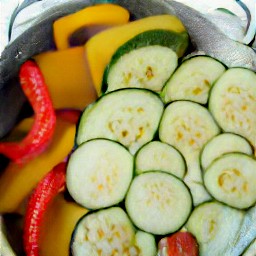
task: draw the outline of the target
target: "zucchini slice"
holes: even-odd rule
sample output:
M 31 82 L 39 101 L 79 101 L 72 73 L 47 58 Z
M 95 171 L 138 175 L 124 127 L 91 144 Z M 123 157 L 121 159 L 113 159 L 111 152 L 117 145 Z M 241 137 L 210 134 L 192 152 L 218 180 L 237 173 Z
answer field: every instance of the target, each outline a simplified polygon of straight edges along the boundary
M 227 251 L 226 249 L 225 255 L 240 255 L 248 248 L 248 251 L 250 251 L 248 247 L 252 244 L 254 240 L 254 247 L 255 249 L 256 229 L 255 225 L 256 221 L 256 205 L 254 205 L 254 206 L 245 212 L 245 215 L 242 224 L 234 242 L 235 243 L 231 244 Z M 253 256 L 255 256 L 256 249 L 252 255 Z
M 230 132 L 238 134 L 248 139 L 255 149 L 256 147 L 256 84 L 256 74 L 252 71 L 242 68 L 230 68 L 220 77 L 213 87 L 209 99 L 209 108 L 215 119 L 222 129 L 226 132 Z
M 225 254 L 226 248 L 235 241 L 236 236 L 239 232 L 244 216 L 244 211 L 239 210 L 229 207 L 218 202 L 213 201 L 201 204 L 195 208 L 190 216 L 186 225 L 187 230 L 193 234 L 196 238 L 199 244 L 200 256 L 220 256 L 229 255 L 235 256 L 235 254 Z
M 113 65 L 112 64 L 108 73 L 107 82 L 108 85 L 107 92 L 115 90 L 122 88 L 144 88 L 149 89 L 156 92 L 160 92 L 162 88 L 168 79 L 177 67 L 178 63 L 178 57 L 176 53 L 169 48 L 158 45 L 153 46 L 149 46 L 137 49 L 130 52 L 124 55 Z
M 193 157 L 198 157 L 199 153 L 206 142 L 213 137 L 220 133 L 220 130 L 208 110 L 200 105 L 189 101 L 178 101 L 172 103 L 168 105 L 163 114 L 159 129 L 159 134 L 160 140 L 164 142 L 174 146 L 176 148 L 184 155 L 186 160 Z
M 225 69 L 224 65 L 215 59 L 207 56 L 196 56 L 184 61 L 171 77 L 164 87 L 163 94 L 163 98 L 166 103 L 173 101 L 180 100 L 189 100 L 203 104 L 206 104 L 207 102 L 210 89 L 214 82 L 224 73 Z
M 123 146 L 113 141 L 102 139 L 95 139 L 82 144 L 74 151 L 69 160 L 67 168 L 67 179 L 66 177 L 67 189 L 76 202 L 89 209 L 98 209 L 114 205 L 120 202 L 124 199 L 133 176 L 133 157 Z
M 238 135 L 230 133 L 224 133 L 219 135 L 218 135 L 210 140 L 204 147 L 201 153 L 200 157 L 201 165 L 204 171 L 215 159 L 226 153 L 239 152 L 244 153 L 249 155 L 253 155 L 253 149 L 249 142 L 244 138 Z
M 183 226 L 192 210 L 192 198 L 189 190 L 183 181 L 172 175 L 164 172 L 155 171 L 153 172 L 146 172 L 139 175 L 134 178 L 129 189 L 125 200 L 125 204 L 127 212 L 133 222 L 139 229 L 157 235 L 165 235 L 174 232 Z
M 105 71 L 103 80 L 102 91 L 112 91 L 121 88 L 133 87 L 150 89 L 159 92 L 174 71 L 178 64 L 178 57 L 182 57 L 188 46 L 188 35 L 186 32 L 178 33 L 166 30 L 157 29 L 155 30 L 149 30 L 137 35 L 119 48 L 112 57 L 111 61 Z
M 129 149 L 132 154 L 133 154 L 143 145 L 152 140 L 158 128 L 161 116 L 162 116 L 164 106 L 163 103 L 158 95 L 148 90 L 130 88 L 116 91 L 107 94 L 101 97 L 94 105 L 84 112 L 81 118 L 78 129 L 77 140 L 78 145 L 91 139 L 98 138 L 105 138 L 117 141 Z
M 139 255 L 144 256 L 156 256 L 157 251 L 157 247 L 156 243 L 155 238 L 152 234 L 148 233 L 138 230 L 135 235 L 135 245 L 137 245 L 140 250 L 140 251 Z
M 158 141 L 152 141 L 143 146 L 137 153 L 135 159 L 135 166 L 136 174 L 140 174 L 143 172 L 155 170 L 164 171 L 172 174 L 182 179 L 184 177 L 186 170 L 186 164 L 184 159 L 180 152 L 173 147 L 165 143 Z
M 154 256 L 156 253 L 156 244 L 152 235 L 138 232 L 138 235 L 133 225 L 124 210 L 118 207 L 114 207 L 105 209 L 90 213 L 82 217 L 77 224 L 73 233 L 70 251 L 73 256 L 78 256 L 85 255 L 83 256 L 102 255 L 133 255 Z
M 213 162 L 206 170 L 204 174 L 204 183 L 207 189 L 212 196 L 218 200 L 238 209 L 243 209 L 248 208 L 256 203 L 256 160 L 252 157 L 242 153 L 227 153 L 215 160 Z
M 194 205 L 196 205 L 211 198 L 203 186 L 203 181 L 199 161 L 199 155 L 201 150 L 207 141 L 219 134 L 220 130 L 208 110 L 202 106 L 196 103 L 188 101 L 177 101 L 168 105 L 164 112 L 159 128 L 159 134 L 160 140 L 173 146 L 179 150 L 185 158 L 187 165 L 187 172 L 184 180 L 192 192 Z
M 187 170 L 188 170 L 183 180 L 186 183 L 190 190 L 193 198 L 193 205 L 196 206 L 204 202 L 212 200 L 211 196 L 206 189 L 203 182 L 202 172 L 200 166 L 199 159 L 194 159 L 191 159 L 187 160 Z
M 243 256 L 255 256 L 256 248 L 256 237 L 255 239 L 244 252 L 242 255 Z

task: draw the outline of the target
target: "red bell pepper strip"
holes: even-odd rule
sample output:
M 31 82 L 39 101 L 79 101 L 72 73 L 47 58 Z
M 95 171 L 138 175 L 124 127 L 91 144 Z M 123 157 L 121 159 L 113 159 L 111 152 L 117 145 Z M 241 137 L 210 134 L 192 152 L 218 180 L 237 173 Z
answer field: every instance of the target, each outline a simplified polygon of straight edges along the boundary
M 56 121 L 56 117 L 54 109 L 47 86 L 44 81 L 43 75 L 37 65 L 32 61 L 27 61 L 21 66 L 19 76 L 22 90 L 27 97 L 34 111 L 35 115 L 35 119 L 31 130 L 25 138 L 20 142 L 6 142 L 0 143 L 0 153 L 4 154 L 5 156 L 18 163 L 21 163 L 36 156 L 46 149 L 53 135 L 55 128 Z
M 198 244 L 195 237 L 189 232 L 185 232 L 179 231 L 168 237 L 166 237 L 160 240 L 159 245 L 159 251 L 158 255 L 161 256 L 198 256 L 199 254 L 199 249 Z
M 25 216 L 24 225 L 24 231 L 23 238 L 25 251 L 27 256 L 39 256 L 39 243 L 40 229 L 45 211 L 53 198 L 63 189 L 65 185 L 66 163 L 62 162 L 53 168 L 38 184 L 30 198 L 28 202 L 27 209 Z
M 81 110 L 73 109 L 57 109 L 56 111 L 56 115 L 71 123 L 73 123 L 77 124 L 82 114 L 82 111 Z

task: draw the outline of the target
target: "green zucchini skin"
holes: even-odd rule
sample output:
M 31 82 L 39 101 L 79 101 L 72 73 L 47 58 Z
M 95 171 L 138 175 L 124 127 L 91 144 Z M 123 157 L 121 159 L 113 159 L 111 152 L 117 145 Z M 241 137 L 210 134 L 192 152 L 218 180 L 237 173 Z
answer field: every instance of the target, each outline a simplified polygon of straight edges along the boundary
M 206 202 L 199 205 L 194 209 L 187 222 L 185 225 L 188 231 L 192 233 L 196 238 L 199 244 L 200 256 L 240 256 L 235 254 L 228 254 L 226 253 L 230 245 L 232 246 L 234 242 L 235 243 L 237 235 L 239 232 L 243 222 L 245 214 L 245 211 L 235 209 L 228 206 L 217 201 L 213 201 L 209 202 Z
M 105 250 L 108 250 L 110 246 L 114 252 L 121 244 L 114 242 L 109 239 L 109 232 L 117 232 L 121 231 L 120 237 L 118 235 L 119 242 L 123 242 L 126 249 L 138 252 L 136 255 L 151 256 L 155 256 L 157 251 L 156 241 L 153 235 L 136 229 L 131 221 L 128 216 L 123 209 L 117 206 L 107 208 L 89 212 L 80 218 L 76 224 L 72 234 L 70 242 L 69 251 L 70 256 L 90 255 L 98 255 L 97 249 L 96 248 L 104 250 L 101 243 L 105 236 Z M 81 250 L 82 252 L 76 253 L 76 248 L 81 241 L 89 248 Z M 119 255 L 123 255 L 124 251 L 118 251 Z M 103 251 L 103 255 L 110 255 L 109 253 Z M 90 235 L 89 231 L 94 232 L 94 236 Z M 101 222 L 100 230 L 97 222 Z M 93 244 L 93 246 L 88 246 L 89 242 Z M 94 221 L 93 223 L 89 224 L 89 221 Z M 81 229 L 85 228 L 84 233 Z M 88 251 L 89 249 L 94 250 L 89 252 Z M 82 241 L 81 240 L 81 231 L 82 233 Z M 84 236 L 88 239 L 85 241 Z M 102 216 L 99 218 L 97 217 Z
M 161 94 L 164 102 L 168 103 L 172 101 L 183 100 L 188 100 L 196 102 L 202 104 L 206 104 L 208 100 L 209 92 L 212 86 L 219 77 L 225 72 L 226 68 L 221 62 L 209 56 L 202 55 L 198 55 L 185 59 L 172 75 L 165 85 Z
M 144 172 L 155 170 L 163 171 L 169 173 L 173 174 L 179 178 L 183 179 L 187 171 L 187 168 L 184 156 L 174 147 L 168 144 L 158 141 L 151 141 L 143 146 L 136 152 L 135 157 L 135 174 L 138 175 Z
M 79 204 L 88 209 L 95 210 L 112 206 L 122 202 L 126 194 L 132 179 L 134 170 L 134 158 L 124 146 L 117 142 L 106 139 L 94 139 L 83 143 L 75 150 L 69 159 L 67 169 L 66 181 L 68 190 L 72 198 Z
M 242 256 L 253 256 L 255 255 L 256 247 L 256 237 L 255 240 L 251 242 L 251 243 L 246 249 L 243 253 Z
M 256 205 L 255 205 L 249 209 L 245 212 L 244 218 L 241 226 L 240 231 L 237 235 L 234 243 L 230 245 L 227 251 L 226 252 L 227 255 L 240 255 L 247 249 L 249 249 L 250 245 L 254 244 L 254 248 L 255 248 L 256 244 L 256 225 L 255 227 L 256 221 Z M 255 253 L 247 256 L 254 256 L 256 252 L 254 249 L 254 252 Z
M 71 237 L 69 249 L 70 256 L 81 256 L 76 254 L 75 254 L 72 248 L 75 242 L 76 237 L 78 230 L 79 227 L 84 220 L 84 219 L 94 215 L 100 214 L 101 212 L 112 211 L 112 209 L 117 209 L 123 213 L 125 215 L 127 214 L 119 207 L 113 206 L 115 207 L 111 207 L 97 210 L 91 211 L 87 213 L 79 219 L 77 223 L 76 224 Z M 135 228 L 134 227 L 128 218 L 127 216 L 127 221 L 129 226 L 130 226 L 131 231 L 135 232 Z
M 141 250 L 141 255 L 150 256 L 155 256 L 157 252 L 157 246 L 155 236 L 149 233 L 143 232 L 145 231 L 137 230 L 136 234 L 135 235 L 136 244 L 138 245 Z
M 252 206 L 256 203 L 256 178 L 253 171 L 256 171 L 256 161 L 255 157 L 242 153 L 238 153 L 230 153 L 224 154 L 212 162 L 206 170 L 203 177 L 205 186 L 207 190 L 211 195 L 212 197 L 221 202 L 230 206 L 238 209 L 245 210 Z
M 83 112 L 78 128 L 78 132 L 76 138 L 76 142 L 78 145 L 88 140 L 96 138 L 104 138 L 117 141 L 127 147 L 132 154 L 135 154 L 136 152 L 141 146 L 154 139 L 158 131 L 159 123 L 164 109 L 164 105 L 158 94 L 147 89 L 131 88 L 126 88 L 113 91 L 100 97 L 97 102 L 92 105 Z
M 124 55 L 113 65 L 111 67 L 108 74 L 107 81 L 108 85 L 107 92 L 113 91 L 122 88 L 143 88 L 151 90 L 155 92 L 160 93 L 164 85 L 171 75 L 174 72 L 178 65 L 178 57 L 176 53 L 171 49 L 163 46 L 156 45 L 152 45 L 136 49 Z
M 150 172 L 146 172 L 136 176 L 130 186 L 125 199 L 125 207 L 127 212 L 135 226 L 139 229 L 153 234 L 157 236 L 166 236 L 178 230 L 185 224 L 191 213 L 193 208 L 192 195 L 187 185 L 179 178 L 169 173 L 158 171 L 152 171 Z M 176 200 L 178 195 L 174 193 L 173 189 L 177 189 L 180 193 L 182 192 L 183 207 L 181 209 L 181 202 Z M 173 191 L 170 196 L 170 191 L 162 193 L 161 192 L 162 187 L 166 187 L 169 183 L 169 189 Z M 147 200 L 141 196 L 146 194 L 148 196 Z M 179 213 L 173 211 L 179 209 Z M 156 205 L 152 208 L 152 204 Z M 160 218 L 160 213 L 162 214 Z
M 188 32 L 177 33 L 173 31 L 158 29 L 154 29 L 156 30 L 150 30 L 139 34 L 133 38 L 128 41 L 119 48 L 118 49 L 115 54 L 114 54 L 110 63 L 113 64 L 123 55 L 135 49 L 137 49 L 145 46 L 154 45 L 158 45 L 167 47 L 175 51 L 179 57 L 183 56 L 188 46 L 189 42 L 189 37 L 187 33 Z
M 159 128 L 159 136 L 160 140 L 173 146 L 179 150 L 183 155 L 186 161 L 187 167 L 187 172 L 184 178 L 184 180 L 192 192 L 194 205 L 198 205 L 204 201 L 208 201 L 212 198 L 205 189 L 203 183 L 202 175 L 200 167 L 199 158 L 200 152 L 205 143 L 210 139 L 220 133 L 220 130 L 218 126 L 208 110 L 200 104 L 189 101 L 176 101 L 167 105 L 164 111 Z
M 206 169 L 211 163 L 213 161 L 217 158 L 224 154 L 237 152 L 238 153 L 244 153 L 249 155 L 253 155 L 253 148 L 249 141 L 245 138 L 240 135 L 239 135 L 232 133 L 222 133 L 210 139 L 206 144 L 205 144 L 200 153 L 200 160 L 201 168 L 204 172 Z
M 216 82 L 211 89 L 208 102 L 208 107 L 214 118 L 223 131 L 237 134 L 244 137 L 256 148 L 256 109 L 256 73 L 248 69 L 237 67 L 228 69 Z
M 117 50 L 112 57 L 104 72 L 102 86 L 102 93 L 105 93 L 107 90 L 107 78 L 110 70 L 115 63 L 124 55 L 134 50 L 147 46 L 158 45 L 170 48 L 177 53 L 178 57 L 180 57 L 184 55 L 189 45 L 189 37 L 187 32 L 178 33 L 171 31 L 159 29 L 151 30 L 139 34 L 133 38 L 128 41 L 117 49 Z

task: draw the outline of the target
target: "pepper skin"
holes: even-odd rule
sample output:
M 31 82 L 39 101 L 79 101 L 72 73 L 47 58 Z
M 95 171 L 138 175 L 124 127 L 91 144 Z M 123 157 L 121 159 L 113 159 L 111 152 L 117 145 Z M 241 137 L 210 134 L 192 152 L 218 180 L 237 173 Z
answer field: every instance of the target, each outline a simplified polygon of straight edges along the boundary
M 32 61 L 28 60 L 22 65 L 20 69 L 20 81 L 22 89 L 24 93 L 27 97 L 34 111 L 35 115 L 34 122 L 32 128 L 26 137 L 20 142 L 4 142 L 0 143 L 0 152 L 13 161 L 17 163 L 22 163 L 27 161 L 41 153 L 48 145 L 52 138 L 55 129 L 56 121 L 56 116 L 48 90 L 41 72 L 37 65 Z
M 24 222 L 24 245 L 25 251 L 27 256 L 39 256 L 39 245 L 40 227 L 42 223 L 44 214 L 48 206 L 53 198 L 64 188 L 65 184 L 66 167 L 66 163 L 62 162 L 53 168 L 38 184 L 30 198 L 28 204 Z

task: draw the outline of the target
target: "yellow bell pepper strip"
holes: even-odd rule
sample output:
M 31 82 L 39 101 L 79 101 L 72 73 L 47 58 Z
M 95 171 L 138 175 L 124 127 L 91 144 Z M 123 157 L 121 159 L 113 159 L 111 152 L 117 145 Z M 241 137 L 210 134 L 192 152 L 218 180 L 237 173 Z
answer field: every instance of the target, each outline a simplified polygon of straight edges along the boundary
M 39 244 L 40 228 L 43 220 L 44 214 L 48 206 L 53 198 L 65 187 L 66 167 L 66 162 L 62 162 L 53 168 L 38 184 L 30 198 L 28 203 L 27 210 L 25 215 L 24 224 L 24 231 L 23 235 L 24 245 L 25 251 L 27 256 L 39 256 Z
M 90 72 L 91 72 L 93 84 L 94 84 L 98 95 L 102 94 L 101 93 L 101 86 L 103 78 L 104 71 L 107 65 L 110 61 L 112 56 L 116 51 L 119 47 L 132 38 L 140 33 L 144 32 L 148 30 L 159 29 L 163 29 L 173 31 L 179 33 L 186 31 L 185 27 L 183 25 L 179 19 L 175 16 L 167 15 L 158 15 L 144 18 L 136 21 L 131 22 L 127 24 L 109 29 L 101 32 L 89 39 L 85 45 L 85 53 L 86 51 Z
M 40 154 L 47 147 L 51 140 L 55 129 L 56 117 L 49 93 L 42 74 L 40 70 L 36 64 L 32 61 L 27 61 L 21 66 L 19 75 L 20 79 L 21 87 L 23 91 L 27 97 L 33 109 L 35 114 L 35 118 L 34 123 L 28 135 L 20 142 L 4 142 L 0 143 L 0 152 L 9 158 L 17 163 L 22 163 L 29 160 L 34 157 Z
M 0 177 L 0 213 L 9 213 L 16 212 L 19 207 L 30 194 L 37 184 L 53 167 L 66 158 L 73 148 L 76 130 L 76 124 L 65 120 L 57 115 L 57 121 L 56 128 L 54 134 L 53 139 L 48 148 L 41 154 L 37 157 L 22 166 L 15 163 L 11 162 L 3 172 Z
M 120 6 L 112 4 L 100 4 L 88 7 L 87 7 L 75 13 L 61 18 L 55 21 L 53 25 L 55 43 L 58 50 L 64 50 L 69 48 L 69 38 L 72 34 L 74 32 L 79 29 L 83 27 L 97 25 L 118 25 L 127 23 L 129 20 L 129 13 L 127 10 Z
M 55 256 L 59 255 L 64 256 L 69 256 L 69 247 L 71 238 L 76 224 L 80 218 L 89 211 L 72 201 L 65 199 L 64 193 L 61 193 L 56 196 L 52 202 L 46 210 L 43 222 L 42 223 L 40 237 L 39 246 L 40 252 L 40 256 Z
M 40 68 L 44 77 L 46 83 L 55 109 L 68 108 L 73 108 L 82 110 L 89 104 L 95 101 L 97 96 L 95 89 L 92 83 L 90 74 L 84 51 L 84 47 L 75 47 L 65 50 L 42 53 L 34 57 L 36 62 Z

